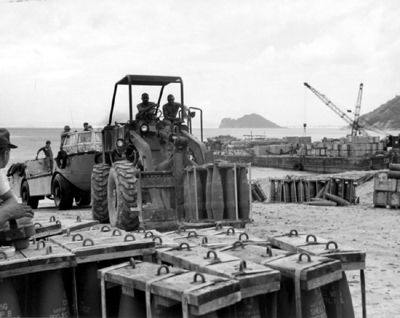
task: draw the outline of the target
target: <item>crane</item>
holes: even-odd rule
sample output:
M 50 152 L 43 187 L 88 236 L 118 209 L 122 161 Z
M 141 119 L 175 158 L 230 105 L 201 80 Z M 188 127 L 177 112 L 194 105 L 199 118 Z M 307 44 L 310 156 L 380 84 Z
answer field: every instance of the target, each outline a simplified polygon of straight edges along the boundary
M 356 104 L 354 116 L 354 120 L 353 121 L 351 134 L 352 136 L 356 136 L 358 131 L 360 131 L 359 120 L 361 105 L 362 96 L 363 88 L 363 83 L 361 83 L 359 89 L 359 91 Z
M 362 94 L 363 85 L 361 82 L 357 101 L 354 120 L 352 119 L 344 112 L 337 106 L 330 101 L 326 96 L 318 92 L 315 88 L 311 87 L 307 82 L 303 84 L 308 88 L 331 109 L 348 123 L 352 127 L 352 131 L 351 135 L 356 136 L 358 132 L 364 136 L 369 136 L 365 129 L 359 126 L 358 120 L 360 113 Z

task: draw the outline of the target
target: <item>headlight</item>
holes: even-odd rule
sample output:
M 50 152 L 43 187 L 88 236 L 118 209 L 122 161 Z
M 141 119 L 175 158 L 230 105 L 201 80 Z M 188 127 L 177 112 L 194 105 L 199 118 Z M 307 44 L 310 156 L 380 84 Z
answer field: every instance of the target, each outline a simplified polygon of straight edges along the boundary
M 140 127 L 140 131 L 142 132 L 146 132 L 150 129 L 149 128 L 147 124 L 142 124 Z
M 122 139 L 118 139 L 116 143 L 117 147 L 121 148 L 122 147 L 124 146 L 124 141 Z

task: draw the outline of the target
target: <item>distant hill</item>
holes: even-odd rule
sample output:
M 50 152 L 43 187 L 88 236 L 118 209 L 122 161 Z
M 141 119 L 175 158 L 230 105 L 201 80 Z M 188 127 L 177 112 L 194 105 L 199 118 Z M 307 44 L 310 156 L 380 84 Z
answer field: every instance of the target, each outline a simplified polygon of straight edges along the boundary
M 396 97 L 384 104 L 379 107 L 373 111 L 363 115 L 359 119 L 360 124 L 368 129 L 368 125 L 373 125 L 382 129 L 386 129 L 395 130 L 400 129 L 400 96 L 396 96 Z
M 283 128 L 272 122 L 257 114 L 251 113 L 253 114 L 248 115 L 244 115 L 243 117 L 236 119 L 226 118 L 222 119 L 221 123 L 219 127 L 220 128 Z

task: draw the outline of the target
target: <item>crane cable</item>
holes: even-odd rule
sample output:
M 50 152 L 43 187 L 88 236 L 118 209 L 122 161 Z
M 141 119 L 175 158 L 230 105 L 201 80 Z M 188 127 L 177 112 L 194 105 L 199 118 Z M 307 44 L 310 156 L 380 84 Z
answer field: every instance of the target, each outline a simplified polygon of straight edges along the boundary
M 303 112 L 304 120 L 303 127 L 304 131 L 303 132 L 303 136 L 306 136 L 307 119 L 307 91 L 305 86 L 304 88 L 304 99 L 303 103 L 304 107 Z

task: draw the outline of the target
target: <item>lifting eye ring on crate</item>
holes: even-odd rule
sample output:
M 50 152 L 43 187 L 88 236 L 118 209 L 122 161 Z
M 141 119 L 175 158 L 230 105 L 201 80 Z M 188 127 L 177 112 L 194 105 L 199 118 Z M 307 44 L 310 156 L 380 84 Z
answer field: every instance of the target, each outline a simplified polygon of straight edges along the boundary
M 242 241 L 238 240 L 240 241 L 235 241 L 232 246 L 232 249 L 234 249 L 239 246 L 241 246 L 242 249 L 244 249 L 244 245 Z
M 210 251 L 209 250 L 204 258 L 204 259 L 208 259 L 212 258 L 210 256 L 210 254 L 213 254 L 214 255 L 214 259 L 210 262 L 214 263 L 218 263 L 222 261 L 218 258 L 218 257 L 216 252 L 211 250 Z
M 94 246 L 94 241 L 92 239 L 88 238 L 89 239 L 85 239 L 82 244 L 82 246 L 87 246 L 86 243 L 88 242 L 92 244 L 88 246 Z
M 122 234 L 120 230 L 118 229 L 114 229 L 112 233 L 112 236 L 122 236 Z
M 79 237 L 80 237 L 79 241 L 83 241 L 83 236 L 82 235 L 78 233 L 78 234 L 73 235 L 72 237 L 72 241 L 76 241 L 76 238 Z
M 46 246 L 46 245 L 45 241 L 41 240 L 39 241 L 37 241 L 36 246 L 36 250 L 38 250 L 42 247 L 40 246 L 43 245 L 42 248 L 45 248 Z
M 39 222 L 37 222 L 35 223 L 34 224 L 35 229 L 37 225 L 40 229 L 42 226 L 43 225 Z
M 46 251 L 46 255 L 52 254 L 52 246 L 47 246 Z
M 185 242 L 184 242 L 180 244 L 178 248 L 178 250 L 182 250 L 184 246 L 186 246 L 188 251 L 190 251 L 191 250 L 189 244 Z
M 136 267 L 136 262 L 134 258 L 130 258 L 129 264 L 131 267 L 131 268 L 135 269 Z
M 249 237 L 247 233 L 241 233 L 239 236 L 239 241 L 242 241 L 241 237 L 242 239 L 242 236 L 246 236 L 246 239 L 248 242 L 249 238 Z
M 226 234 L 227 235 L 231 235 L 229 234 L 235 235 L 235 229 L 232 227 L 231 227 L 227 229 Z
M 338 244 L 334 241 L 329 241 L 328 243 L 327 241 L 326 248 L 324 249 L 329 250 L 329 248 L 330 244 L 334 244 L 334 248 L 335 246 L 334 250 L 337 250 L 338 248 Z
M 141 233 L 141 232 L 145 233 L 146 231 L 144 227 L 142 226 L 140 226 L 137 231 L 137 233 Z
M 307 235 L 306 240 L 307 244 L 308 243 L 317 243 L 317 239 L 314 235 L 310 234 L 311 235 Z M 311 237 L 315 240 L 311 242 L 309 240 L 309 239 Z
M 194 237 L 197 238 L 198 237 L 197 232 L 193 231 L 189 231 L 191 232 L 188 232 L 187 238 L 189 238 L 193 236 L 191 235 L 194 234 L 193 238 Z
M 239 265 L 239 272 L 243 272 L 246 268 L 247 270 L 247 264 L 245 260 L 241 260 L 240 264 Z
M 169 268 L 167 265 L 162 265 L 158 268 L 157 272 L 157 276 L 160 276 L 161 274 L 162 269 L 165 268 L 166 272 L 166 274 L 169 274 L 170 273 Z
M 154 237 L 154 236 L 153 232 L 148 231 L 148 232 L 145 233 L 144 238 L 148 238 L 150 235 L 150 237 Z
M 307 253 L 302 253 L 299 255 L 298 262 L 298 263 L 302 262 L 302 257 L 305 256 L 307 257 L 308 262 L 311 262 L 311 256 Z
M 293 236 L 298 236 L 298 234 L 297 230 L 293 229 L 289 232 L 288 236 L 290 237 Z
M 0 257 L 1 255 L 0 259 L 2 259 L 7 260 L 8 258 L 7 254 L 5 252 L 1 251 L 0 252 Z
M 134 241 L 136 240 L 135 236 L 131 234 L 127 234 L 126 236 L 125 234 L 124 241 L 125 242 L 130 241 Z M 127 239 L 129 238 L 133 238 L 131 240 Z
M 223 228 L 221 223 L 217 222 L 216 224 L 215 222 L 215 229 L 218 230 Z
M 204 284 L 206 282 L 205 277 L 202 273 L 198 273 L 197 271 L 194 275 L 192 284 Z M 197 282 L 197 277 L 198 277 L 200 276 L 202 280 L 200 281 L 202 282 Z
M 154 237 L 153 237 L 152 241 L 156 242 L 156 240 L 158 240 L 160 245 L 164 244 L 163 243 L 162 238 L 160 236 L 156 236 Z
M 182 226 L 179 226 L 177 231 L 175 232 L 178 234 L 182 233 L 180 232 L 185 232 L 186 230 L 186 228 L 185 227 L 181 225 Z
M 208 244 L 208 238 L 207 237 L 203 237 L 202 241 L 202 245 L 207 244 Z
M 49 222 L 55 222 L 56 220 L 55 216 L 51 216 Z
M 272 249 L 270 246 L 266 246 L 266 250 L 268 257 L 272 257 L 273 256 Z
M 109 226 L 105 225 L 101 227 L 101 232 L 107 232 L 111 231 L 111 228 Z

